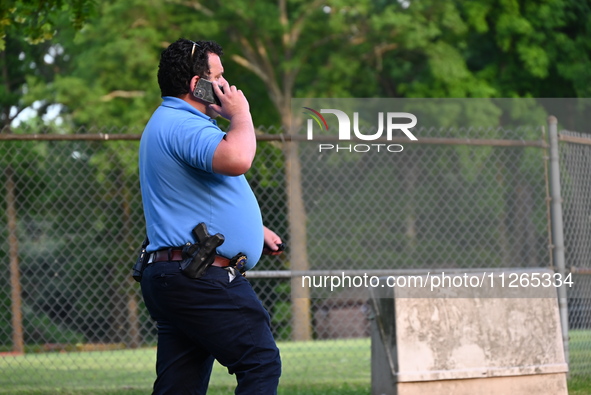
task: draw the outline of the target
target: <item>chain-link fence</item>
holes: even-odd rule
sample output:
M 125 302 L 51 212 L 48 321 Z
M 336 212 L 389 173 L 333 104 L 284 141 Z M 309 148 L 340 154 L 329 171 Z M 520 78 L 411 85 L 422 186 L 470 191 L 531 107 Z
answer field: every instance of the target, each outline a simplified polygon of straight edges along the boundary
M 421 130 L 421 137 L 438 136 L 439 144 L 405 144 L 401 152 L 362 152 L 354 148 L 319 152 L 317 145 L 281 134 L 279 129 L 262 130 L 256 162 L 247 176 L 260 202 L 265 224 L 283 236 L 289 247 L 283 257 L 264 257 L 248 277 L 269 312 L 277 341 L 303 355 L 296 365 L 285 360 L 284 372 L 296 371 L 305 382 L 307 361 L 320 358 L 338 362 L 324 366 L 326 376 L 338 375 L 343 382 L 360 377 L 340 370 L 338 361 L 354 354 L 354 370 L 361 373 L 362 380 L 369 380 L 370 362 L 369 326 L 366 289 L 345 289 L 338 298 L 326 298 L 326 287 L 311 287 L 307 298 L 298 293 L 290 269 L 319 274 L 348 272 L 383 273 L 418 269 L 465 269 L 551 266 L 549 214 L 546 171 L 547 147 L 543 126 L 512 129 Z M 56 366 L 43 365 L 41 354 L 62 351 L 64 360 L 83 355 L 90 361 L 98 355 L 79 351 L 126 349 L 150 358 L 125 357 L 124 369 L 145 374 L 126 377 L 127 386 L 150 386 L 153 375 L 155 328 L 142 303 L 139 287 L 129 276 L 145 231 L 137 173 L 138 135 L 121 135 L 112 133 L 40 136 L 15 135 L 0 142 L 1 181 L 4 213 L 1 217 L 0 258 L 7 274 L 0 278 L 0 361 L 4 383 L 26 382 L 29 387 L 42 386 L 56 380 Z M 589 213 L 589 150 L 577 156 L 564 148 L 563 164 L 571 178 L 565 183 L 566 231 L 576 257 L 568 258 L 572 266 L 589 269 Z M 572 297 L 571 327 L 584 329 L 590 325 L 589 306 Z M 341 342 L 338 350 L 327 351 L 319 345 L 323 339 L 360 339 Z M 574 354 L 572 371 L 589 373 L 585 360 Z M 297 164 L 284 162 L 286 153 L 294 144 L 298 149 Z M 304 226 L 304 250 L 293 237 L 298 224 Z M 67 368 L 58 375 L 62 387 L 82 385 L 69 381 Z M 97 380 L 100 363 L 96 361 L 88 371 L 88 380 Z M 115 378 L 105 377 L 105 386 Z
M 563 200 L 564 222 L 565 257 L 567 270 L 573 273 L 574 287 L 568 289 L 570 351 L 571 359 L 570 370 L 572 375 L 588 374 L 591 370 L 591 356 L 589 352 L 591 348 L 591 295 L 591 145 L 591 135 L 567 131 L 561 131 L 559 135 L 560 143 L 560 167 L 561 187 Z

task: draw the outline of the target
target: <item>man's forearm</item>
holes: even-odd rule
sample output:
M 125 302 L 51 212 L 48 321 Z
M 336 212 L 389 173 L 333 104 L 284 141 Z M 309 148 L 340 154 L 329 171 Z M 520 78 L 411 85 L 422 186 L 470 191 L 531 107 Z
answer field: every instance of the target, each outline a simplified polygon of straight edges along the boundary
M 243 160 L 251 164 L 256 153 L 256 137 L 252 118 L 250 113 L 236 114 L 231 120 L 229 128 L 225 140 L 233 146 L 231 148 L 235 156 L 240 156 Z
M 230 126 L 225 137 L 220 143 L 214 154 L 213 163 L 213 168 L 216 173 L 234 176 L 243 174 L 247 172 L 252 164 L 256 151 L 256 137 L 252 120 L 250 113 L 246 112 L 234 115 L 230 121 Z

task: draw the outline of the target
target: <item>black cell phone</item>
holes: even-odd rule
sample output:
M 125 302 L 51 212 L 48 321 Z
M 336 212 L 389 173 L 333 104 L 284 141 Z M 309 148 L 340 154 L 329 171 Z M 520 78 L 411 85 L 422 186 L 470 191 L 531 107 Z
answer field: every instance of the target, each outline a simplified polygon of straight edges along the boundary
M 215 93 L 213 89 L 212 82 L 203 78 L 199 78 L 195 87 L 193 94 L 196 97 L 206 102 L 213 104 L 222 105 L 219 99 Z
M 284 251 L 286 246 L 285 243 L 279 243 L 281 244 L 276 244 L 278 248 L 276 251 L 272 251 L 270 248 L 265 245 L 264 244 L 263 251 L 265 253 L 269 253 L 273 252 L 276 253 Z

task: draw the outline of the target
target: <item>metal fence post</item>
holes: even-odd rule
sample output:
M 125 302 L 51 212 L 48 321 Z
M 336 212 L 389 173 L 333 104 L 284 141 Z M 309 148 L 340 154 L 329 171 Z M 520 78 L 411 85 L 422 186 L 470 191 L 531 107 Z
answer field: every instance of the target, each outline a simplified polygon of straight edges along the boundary
M 562 204 L 560 176 L 559 154 L 557 124 L 557 118 L 553 116 L 548 117 L 550 156 L 550 186 L 551 208 L 552 250 L 553 260 L 555 267 L 555 272 L 560 275 L 561 280 L 564 280 L 566 268 L 565 265 L 565 258 L 562 209 Z M 559 309 L 562 331 L 563 342 L 566 362 L 569 363 L 568 324 L 568 308 L 566 287 L 563 283 L 557 290 Z

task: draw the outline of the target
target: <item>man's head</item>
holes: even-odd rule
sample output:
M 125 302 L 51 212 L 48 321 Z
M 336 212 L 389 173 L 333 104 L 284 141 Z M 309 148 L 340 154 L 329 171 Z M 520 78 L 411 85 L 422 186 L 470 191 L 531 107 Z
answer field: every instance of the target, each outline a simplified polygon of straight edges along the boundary
M 223 49 L 216 43 L 212 41 L 198 41 L 194 42 L 186 39 L 179 39 L 162 52 L 158 72 L 158 81 L 162 96 L 171 96 L 178 97 L 191 92 L 191 80 L 195 75 L 201 78 L 210 79 L 210 67 L 209 58 L 210 54 L 214 54 L 218 56 L 223 56 Z

